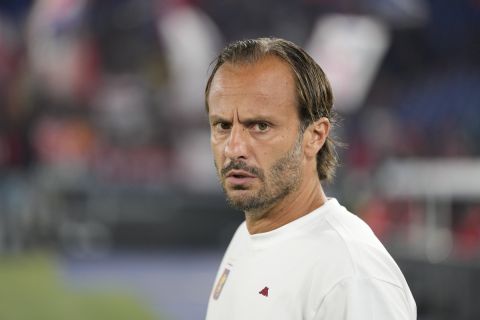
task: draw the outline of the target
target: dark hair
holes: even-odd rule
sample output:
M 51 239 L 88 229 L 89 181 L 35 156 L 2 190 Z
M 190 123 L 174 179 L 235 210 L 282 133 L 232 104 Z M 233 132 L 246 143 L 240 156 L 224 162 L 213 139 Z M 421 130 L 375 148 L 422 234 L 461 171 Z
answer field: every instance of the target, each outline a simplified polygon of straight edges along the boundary
M 296 84 L 297 98 L 301 132 L 303 133 L 310 124 L 322 117 L 327 117 L 332 123 L 334 119 L 333 104 L 333 96 L 330 84 L 325 74 L 321 68 L 302 48 L 287 40 L 276 38 L 258 38 L 233 42 L 224 48 L 214 62 L 215 64 L 208 80 L 205 91 L 205 102 L 207 113 L 209 109 L 208 98 L 212 81 L 218 69 L 225 63 L 237 64 L 246 63 L 254 63 L 267 56 L 276 56 L 288 64 L 293 72 Z M 317 155 L 317 171 L 320 180 L 331 180 L 337 165 L 337 160 L 334 140 L 328 136 L 325 143 Z

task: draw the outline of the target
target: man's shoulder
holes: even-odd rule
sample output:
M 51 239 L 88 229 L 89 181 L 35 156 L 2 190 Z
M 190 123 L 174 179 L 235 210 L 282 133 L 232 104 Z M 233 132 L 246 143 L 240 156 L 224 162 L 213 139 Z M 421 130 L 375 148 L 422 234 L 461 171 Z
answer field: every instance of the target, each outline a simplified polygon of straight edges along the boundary
M 383 245 L 375 235 L 372 230 L 363 220 L 353 213 L 349 211 L 344 207 L 338 204 L 337 206 L 332 206 L 332 209 L 325 214 L 325 222 L 322 227 L 323 228 L 322 233 L 316 233 L 329 237 L 329 241 L 337 244 L 340 250 L 345 254 L 353 255 L 355 252 L 370 251 L 379 251 L 383 254 L 388 254 Z
M 378 239 L 368 225 L 356 215 L 350 212 L 341 206 L 340 209 L 329 212 L 325 217 L 326 222 L 320 239 L 322 250 L 319 250 L 318 265 L 319 270 L 325 268 L 322 264 L 325 258 L 323 253 L 328 253 L 328 260 L 337 265 L 341 263 L 349 267 L 341 270 L 333 270 L 333 272 L 342 271 L 340 277 L 357 277 L 374 278 L 397 285 L 402 285 L 402 277 L 401 272 L 393 258 Z
M 335 203 L 329 205 L 327 210 L 314 221 L 311 222 L 304 235 L 305 236 L 319 245 L 327 245 L 334 248 L 341 254 L 349 254 L 352 246 L 367 246 L 369 249 L 376 248 L 384 250 L 383 246 L 366 223 L 357 216 L 349 211 L 335 200 Z

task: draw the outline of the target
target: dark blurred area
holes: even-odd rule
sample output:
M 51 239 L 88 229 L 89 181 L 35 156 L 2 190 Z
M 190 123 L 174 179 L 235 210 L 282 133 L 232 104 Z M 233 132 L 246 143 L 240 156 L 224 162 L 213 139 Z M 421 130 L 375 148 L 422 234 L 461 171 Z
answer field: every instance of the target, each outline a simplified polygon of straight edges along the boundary
M 236 39 L 265 36 L 282 37 L 302 45 L 321 65 L 332 82 L 339 119 L 333 134 L 347 146 L 338 150 L 341 164 L 334 182 L 327 186 L 328 194 L 339 199 L 364 219 L 399 261 L 418 304 L 418 319 L 480 319 L 480 307 L 475 301 L 480 294 L 480 63 L 480 0 L 359 0 L 248 1 L 176 0 L 19 0 L 0 2 L 0 256 L 42 248 L 77 257 L 94 257 L 124 250 L 223 250 L 243 216 L 227 207 L 215 176 L 209 145 L 209 130 L 204 108 L 203 92 L 211 61 L 225 44 Z

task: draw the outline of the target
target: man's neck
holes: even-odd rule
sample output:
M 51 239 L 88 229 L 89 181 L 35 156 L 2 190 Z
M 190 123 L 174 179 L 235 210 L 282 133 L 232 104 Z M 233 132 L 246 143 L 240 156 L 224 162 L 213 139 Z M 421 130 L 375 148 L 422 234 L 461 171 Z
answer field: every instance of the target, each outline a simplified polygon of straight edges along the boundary
M 327 200 L 322 187 L 319 181 L 311 179 L 307 184 L 301 184 L 297 190 L 293 192 L 271 207 L 259 212 L 245 212 L 247 228 L 250 234 L 261 233 L 271 231 L 289 223 L 311 212 L 324 204 Z

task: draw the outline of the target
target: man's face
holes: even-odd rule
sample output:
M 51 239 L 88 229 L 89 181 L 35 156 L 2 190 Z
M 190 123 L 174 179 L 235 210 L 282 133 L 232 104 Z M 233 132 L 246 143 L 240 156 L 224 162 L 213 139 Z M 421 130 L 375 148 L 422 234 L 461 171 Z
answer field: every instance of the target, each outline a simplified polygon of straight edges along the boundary
M 211 144 L 218 176 L 230 204 L 241 210 L 247 211 L 268 209 L 297 189 L 302 179 L 303 151 L 302 144 L 302 136 L 299 132 L 300 126 L 297 109 L 294 78 L 287 64 L 277 57 L 266 57 L 253 64 L 242 64 L 238 65 L 224 64 L 218 70 L 212 82 L 209 97 L 209 120 L 211 128 Z

